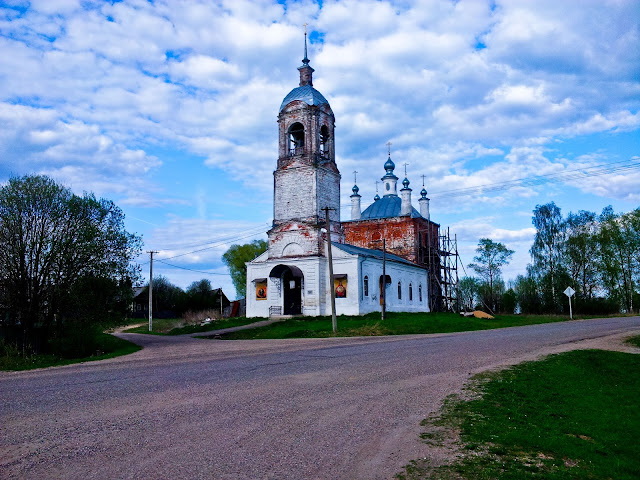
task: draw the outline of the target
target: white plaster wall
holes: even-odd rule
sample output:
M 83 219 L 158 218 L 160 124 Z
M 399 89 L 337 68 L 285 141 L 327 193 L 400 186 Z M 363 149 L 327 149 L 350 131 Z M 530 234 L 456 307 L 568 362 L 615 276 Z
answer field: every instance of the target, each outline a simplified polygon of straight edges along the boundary
M 327 268 L 325 259 L 321 257 L 306 257 L 286 259 L 268 260 L 264 257 L 260 257 L 252 262 L 247 263 L 247 317 L 269 317 L 269 306 L 278 306 L 283 307 L 283 294 L 279 278 L 270 278 L 269 274 L 273 268 L 281 264 L 295 266 L 303 272 L 302 295 L 302 311 L 303 315 L 315 316 L 320 315 L 320 295 L 325 294 L 319 283 L 321 268 Z M 267 300 L 259 300 L 255 299 L 255 282 L 256 278 L 267 278 Z
M 386 266 L 386 274 L 391 277 L 391 284 L 387 285 L 386 311 L 416 312 L 429 312 L 426 284 L 427 276 L 425 269 L 404 264 L 387 261 Z M 364 286 L 362 289 L 360 314 L 364 314 L 381 310 L 380 299 L 379 279 L 382 274 L 382 260 L 368 258 L 363 261 L 361 277 L 368 276 L 369 280 L 369 297 L 364 296 Z M 402 281 L 402 300 L 397 299 L 397 282 Z M 408 300 L 408 286 L 410 282 L 413 286 L 413 301 Z M 422 284 L 422 302 L 419 301 L 418 288 Z

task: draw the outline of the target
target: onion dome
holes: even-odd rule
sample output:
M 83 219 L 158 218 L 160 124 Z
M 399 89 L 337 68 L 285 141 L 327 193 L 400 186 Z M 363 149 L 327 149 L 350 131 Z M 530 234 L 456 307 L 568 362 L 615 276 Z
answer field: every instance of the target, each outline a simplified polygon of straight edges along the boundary
M 352 188 L 353 195 L 351 196 L 359 196 L 359 187 L 356 185 L 355 184 Z
M 427 190 L 423 187 L 420 193 L 422 198 L 426 198 L 427 192 Z
M 374 202 L 376 202 L 380 200 L 380 197 L 378 193 L 376 193 L 376 195 L 374 197 Z
M 404 188 L 408 188 L 410 183 L 410 182 L 406 176 L 402 183 Z
M 395 168 L 395 164 L 394 164 L 389 155 L 388 159 L 384 165 L 384 169 L 386 170 L 387 174 L 389 174 L 393 175 L 393 172 Z

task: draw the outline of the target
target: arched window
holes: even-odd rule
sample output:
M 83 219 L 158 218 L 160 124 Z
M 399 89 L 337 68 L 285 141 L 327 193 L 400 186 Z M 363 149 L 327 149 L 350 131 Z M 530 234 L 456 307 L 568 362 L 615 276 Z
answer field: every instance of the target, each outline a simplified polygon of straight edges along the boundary
M 368 297 L 369 295 L 369 283 L 368 276 L 365 276 L 363 281 L 364 297 Z
M 297 122 L 290 126 L 288 133 L 288 141 L 289 155 L 298 155 L 304 153 L 304 128 L 302 124 Z
M 419 302 L 422 302 L 422 287 L 420 283 L 418 291 L 419 295 Z
M 326 125 L 323 125 L 320 130 L 320 134 L 319 153 L 324 156 L 329 153 L 329 131 Z
M 412 301 L 413 300 L 412 285 L 410 282 L 409 287 L 409 301 Z
M 398 300 L 400 300 L 402 299 L 402 295 L 401 282 L 398 282 Z

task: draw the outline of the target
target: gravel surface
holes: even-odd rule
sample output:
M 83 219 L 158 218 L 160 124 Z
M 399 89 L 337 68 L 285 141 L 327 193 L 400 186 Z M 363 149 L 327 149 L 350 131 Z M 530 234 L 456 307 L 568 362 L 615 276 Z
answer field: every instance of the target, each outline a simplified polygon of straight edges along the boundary
M 289 340 L 227 341 L 128 334 L 116 334 L 143 345 L 144 349 L 128 356 L 96 362 L 26 372 L 0 373 L 0 478 L 130 479 L 391 479 L 410 460 L 426 456 L 429 447 L 419 442 L 420 421 L 439 408 L 446 395 L 459 391 L 471 374 L 574 348 L 617 348 L 622 337 L 640 333 L 640 317 L 570 322 L 458 334 L 385 337 Z

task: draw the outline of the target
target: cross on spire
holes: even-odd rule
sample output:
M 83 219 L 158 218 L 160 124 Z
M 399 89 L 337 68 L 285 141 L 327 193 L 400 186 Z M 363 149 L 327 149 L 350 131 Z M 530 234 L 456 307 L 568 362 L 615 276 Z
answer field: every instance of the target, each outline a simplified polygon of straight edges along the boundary
M 422 175 L 421 176 L 423 182 L 423 186 L 422 184 L 423 188 L 425 185 L 425 177 L 426 177 L 424 174 Z
M 378 185 L 380 182 L 376 180 L 375 182 L 376 186 L 376 193 L 378 193 Z
M 386 144 L 388 148 L 388 154 L 390 157 L 390 148 L 392 144 L 389 140 Z
M 404 172 L 406 178 L 407 176 L 407 167 L 409 164 L 407 163 L 402 164 L 404 165 Z
M 354 184 L 357 183 L 357 175 L 358 171 L 356 170 L 353 171 L 354 177 Z

